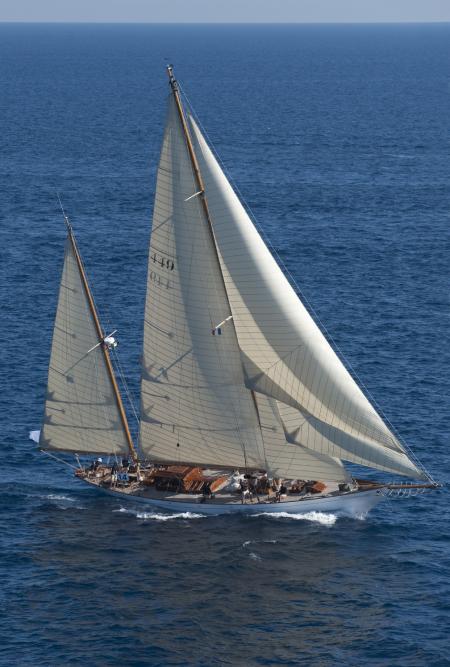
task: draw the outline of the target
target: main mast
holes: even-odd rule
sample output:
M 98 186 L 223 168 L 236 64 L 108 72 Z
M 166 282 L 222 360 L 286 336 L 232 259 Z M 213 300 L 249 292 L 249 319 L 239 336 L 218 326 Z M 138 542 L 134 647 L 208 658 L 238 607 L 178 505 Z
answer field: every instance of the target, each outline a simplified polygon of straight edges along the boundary
M 173 66 L 168 64 L 167 69 L 169 81 L 176 105 L 183 131 L 196 183 L 197 191 L 196 195 L 200 197 L 203 210 L 212 239 L 214 250 L 222 279 L 225 294 L 229 309 L 230 315 L 232 315 L 232 311 L 222 270 L 219 254 L 217 248 L 217 243 L 211 217 L 205 192 L 204 184 L 199 165 L 194 149 L 186 119 L 180 95 L 178 84 L 173 73 Z M 255 394 L 251 391 L 252 400 L 255 410 L 262 438 L 261 420 Z M 245 447 L 244 449 L 244 458 L 246 459 Z
M 104 342 L 105 334 L 102 328 L 95 305 L 84 268 L 71 225 L 66 215 L 64 214 L 65 221 L 68 231 L 69 238 L 78 268 L 85 293 L 98 337 L 100 346 L 103 353 L 108 374 L 124 431 L 130 454 L 134 462 L 137 463 L 139 459 L 133 442 L 122 400 L 112 364 L 107 344 Z
M 185 138 L 187 147 L 195 178 L 198 195 L 201 200 L 203 209 L 213 240 L 213 244 L 220 267 L 220 264 L 212 222 L 207 201 L 205 194 L 204 183 L 202 178 L 198 161 L 194 150 L 181 99 L 178 84 L 173 74 L 173 65 L 167 65 L 167 73 L 179 116 Z M 230 313 L 231 315 L 231 306 Z

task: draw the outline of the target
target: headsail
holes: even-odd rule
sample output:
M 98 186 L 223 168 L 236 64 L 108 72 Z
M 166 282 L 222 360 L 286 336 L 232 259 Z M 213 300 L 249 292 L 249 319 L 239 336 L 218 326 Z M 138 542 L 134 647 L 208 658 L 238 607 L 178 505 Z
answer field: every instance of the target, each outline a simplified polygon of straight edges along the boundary
M 287 442 L 284 427 L 279 410 L 279 405 L 277 401 L 261 394 L 254 395 L 260 421 L 266 461 L 266 468 L 273 477 L 293 479 L 297 478 L 301 479 L 322 480 L 342 482 L 348 480 L 350 476 L 339 459 L 313 451 L 295 442 Z
M 290 429 L 291 412 L 284 421 L 288 440 L 328 456 L 335 456 L 375 468 L 419 478 L 427 477 L 407 456 L 401 444 L 389 429 L 340 361 L 289 284 L 237 197 L 212 153 L 194 120 L 190 118 L 193 134 L 193 143 L 203 178 L 228 297 L 246 374 L 246 386 L 256 392 L 270 397 L 295 410 L 301 423 L 307 418 L 309 425 L 304 429 Z
M 52 344 L 44 417 L 39 443 L 41 448 L 77 452 L 113 454 L 127 454 L 130 447 L 105 357 L 105 352 L 99 344 L 99 336 L 90 306 L 77 259 L 75 242 L 69 227 Z

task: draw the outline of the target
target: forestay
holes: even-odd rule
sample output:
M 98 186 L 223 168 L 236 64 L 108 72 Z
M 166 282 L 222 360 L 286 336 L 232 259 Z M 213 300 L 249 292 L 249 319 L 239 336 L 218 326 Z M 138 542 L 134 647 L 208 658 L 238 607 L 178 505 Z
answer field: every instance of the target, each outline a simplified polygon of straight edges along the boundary
M 362 392 L 331 348 L 283 274 L 234 192 L 213 155 L 194 120 L 190 117 L 195 151 L 200 165 L 230 306 L 246 373 L 246 386 L 254 391 L 268 396 L 293 409 L 297 416 L 297 423 L 293 428 L 292 413 L 284 416 L 285 430 L 289 440 L 325 455 L 335 456 L 375 468 L 419 478 L 427 477 L 408 458 L 403 448 Z
M 51 350 L 43 427 L 40 436 L 40 446 L 45 449 L 95 453 L 128 453 L 128 446 L 107 369 L 103 351 L 99 345 L 99 339 L 90 309 L 71 241 L 69 236 L 66 245 L 64 262 Z

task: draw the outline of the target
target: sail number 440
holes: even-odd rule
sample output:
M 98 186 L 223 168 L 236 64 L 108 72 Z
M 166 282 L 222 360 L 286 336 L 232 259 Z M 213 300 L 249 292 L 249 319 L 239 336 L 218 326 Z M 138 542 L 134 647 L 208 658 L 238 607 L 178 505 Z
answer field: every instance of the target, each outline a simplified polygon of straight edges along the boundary
M 169 258 L 164 257 L 160 255 L 158 255 L 154 252 L 151 256 L 151 258 L 153 262 L 158 264 L 163 268 L 170 271 L 174 270 L 175 266 L 175 264 L 173 260 Z

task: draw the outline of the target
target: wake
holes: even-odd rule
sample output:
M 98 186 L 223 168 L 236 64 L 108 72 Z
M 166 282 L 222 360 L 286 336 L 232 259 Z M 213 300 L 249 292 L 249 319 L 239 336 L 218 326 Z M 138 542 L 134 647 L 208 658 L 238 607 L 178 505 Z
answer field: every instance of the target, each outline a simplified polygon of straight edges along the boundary
M 188 512 L 184 512 L 169 514 L 165 514 L 153 512 L 141 512 L 122 508 L 113 510 L 113 512 L 123 513 L 130 514 L 134 516 L 138 519 L 144 520 L 167 521 L 177 519 L 182 519 L 186 520 L 195 519 L 206 518 L 205 515 Z
M 262 516 L 274 519 L 307 520 L 305 521 L 315 522 L 325 526 L 331 526 L 335 524 L 338 517 L 333 514 L 328 514 L 315 511 L 304 513 L 292 513 L 284 512 L 270 513 L 266 512 L 250 515 L 253 517 L 258 517 Z

